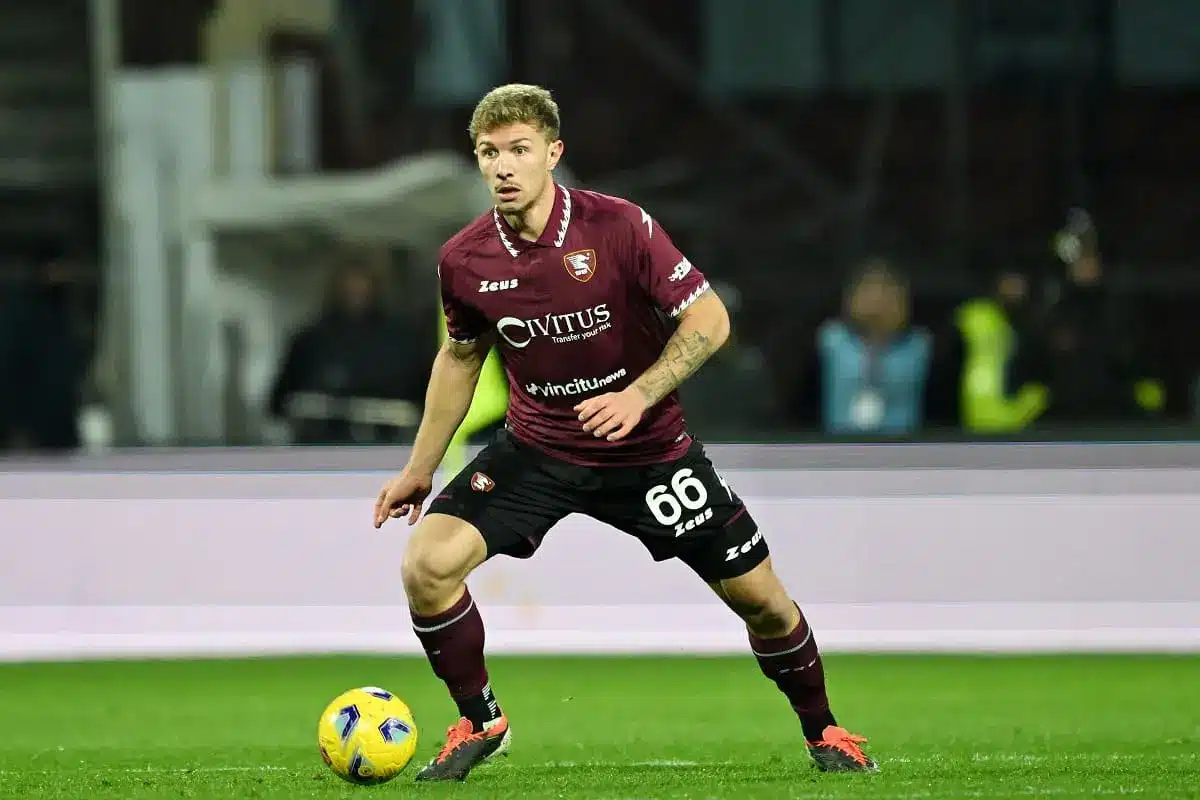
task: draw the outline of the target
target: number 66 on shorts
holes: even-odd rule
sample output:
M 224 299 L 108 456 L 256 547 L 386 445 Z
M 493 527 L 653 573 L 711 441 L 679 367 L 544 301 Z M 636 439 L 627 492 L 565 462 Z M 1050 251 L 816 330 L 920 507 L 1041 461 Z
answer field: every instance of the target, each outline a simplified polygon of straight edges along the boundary
M 666 527 L 673 527 L 677 537 L 712 519 L 714 512 L 708 505 L 709 493 L 704 484 L 695 475 L 695 471 L 689 467 L 681 467 L 671 475 L 669 482 L 653 486 L 645 495 L 646 506 L 657 522 Z M 715 470 L 711 470 L 730 501 L 734 500 L 732 493 L 723 477 Z
M 656 560 L 678 557 L 710 581 L 739 575 L 763 560 L 767 554 L 767 545 L 746 507 L 725 479 L 714 467 L 699 443 L 695 443 L 684 457 L 672 463 L 637 470 L 640 486 L 630 488 L 629 494 L 619 490 L 610 495 L 614 501 L 622 494 L 629 499 L 614 503 L 595 516 L 639 538 Z

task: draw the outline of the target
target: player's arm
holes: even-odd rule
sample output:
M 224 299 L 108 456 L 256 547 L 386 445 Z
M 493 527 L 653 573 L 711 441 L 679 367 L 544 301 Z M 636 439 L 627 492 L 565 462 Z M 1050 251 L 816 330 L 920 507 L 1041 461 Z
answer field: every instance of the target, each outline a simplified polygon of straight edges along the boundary
M 641 395 L 647 408 L 651 408 L 676 389 L 726 343 L 730 332 L 730 319 L 725 305 L 714 291 L 707 289 L 680 313 L 678 327 L 667 343 L 660 357 L 632 385 Z
M 481 313 L 455 294 L 452 285 L 455 276 L 452 271 L 444 272 L 440 263 L 438 273 L 441 297 L 446 326 L 446 339 L 435 357 L 426 391 L 425 406 L 408 464 L 399 474 L 384 485 L 375 501 L 373 521 L 377 529 L 390 518 L 407 517 L 410 525 L 415 524 L 419 518 L 424 501 L 432 491 L 433 476 L 444 457 L 454 435 L 468 413 L 484 363 L 494 342 L 494 333 Z
M 423 415 L 414 442 L 413 451 L 405 471 L 426 478 L 431 477 L 443 460 L 455 434 L 468 414 L 485 361 L 495 341 L 495 333 L 481 313 L 469 301 L 469 295 L 456 288 L 459 267 L 444 255 L 439 259 L 438 279 L 444 325 L 442 336 L 443 342 L 434 360 L 427 389 Z
M 426 394 L 425 407 L 408 465 L 381 489 L 374 507 L 373 524 L 377 529 L 389 518 L 407 517 L 410 525 L 417 523 L 424 501 L 431 492 L 434 473 L 444 457 L 453 436 L 468 412 L 483 365 L 492 344 L 491 337 L 480 336 L 471 340 L 450 340 L 442 345 L 434 361 Z
M 450 442 L 469 410 L 483 365 L 494 342 L 494 334 L 486 334 L 468 342 L 450 340 L 443 344 L 435 358 L 427 389 L 423 416 L 415 438 L 408 471 L 432 476 L 444 457 Z
M 726 342 L 731 329 L 727 310 L 702 273 L 688 261 L 648 214 L 635 207 L 636 213 L 630 216 L 631 247 L 629 261 L 630 275 L 642 288 L 651 302 L 679 323 L 656 361 L 624 390 L 587 399 L 575 407 L 585 431 L 613 442 L 623 438 L 635 429 L 645 412 L 673 392 Z
M 692 298 L 690 304 L 676 316 L 680 324 L 665 346 L 659 358 L 629 386 L 620 392 L 604 394 L 584 401 L 575 407 L 585 431 L 613 442 L 625 437 L 637 426 L 645 412 L 675 390 L 727 341 L 730 330 L 729 316 L 723 303 L 713 290 L 705 288 Z

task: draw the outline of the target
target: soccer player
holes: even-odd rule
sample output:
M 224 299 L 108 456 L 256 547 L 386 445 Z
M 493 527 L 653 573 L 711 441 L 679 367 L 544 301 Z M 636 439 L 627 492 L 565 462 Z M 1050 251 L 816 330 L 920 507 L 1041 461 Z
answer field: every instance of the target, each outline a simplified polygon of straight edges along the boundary
M 676 388 L 725 342 L 730 330 L 727 311 L 699 269 L 687 260 L 649 213 L 625 200 L 556 185 L 551 174 L 563 153 L 558 108 L 550 93 L 540 87 L 516 84 L 495 88 L 479 102 L 468 128 L 477 162 L 495 206 L 451 238 L 440 251 L 438 270 L 449 338 L 434 360 L 421 422 L 408 466 L 381 489 L 373 512 L 376 529 L 391 517 L 416 525 L 448 443 L 467 412 L 484 358 L 497 345 L 512 391 L 504 430 L 435 497 L 407 545 L 401 571 L 415 629 L 436 675 L 444 681 L 461 714 L 439 754 L 417 775 L 417 780 L 464 780 L 471 769 L 510 746 L 511 732 L 484 667 L 484 624 L 464 579 L 486 559 L 499 555 L 528 559 L 559 520 L 571 513 L 584 513 L 638 538 L 656 561 L 679 558 L 746 622 L 752 654 L 796 712 L 809 753 L 820 770 L 871 771 L 877 767 L 859 746 L 867 740 L 840 727 L 830 710 L 819 649 L 807 621 L 772 569 L 767 543 L 742 501 L 710 462 L 701 444 L 688 434 Z

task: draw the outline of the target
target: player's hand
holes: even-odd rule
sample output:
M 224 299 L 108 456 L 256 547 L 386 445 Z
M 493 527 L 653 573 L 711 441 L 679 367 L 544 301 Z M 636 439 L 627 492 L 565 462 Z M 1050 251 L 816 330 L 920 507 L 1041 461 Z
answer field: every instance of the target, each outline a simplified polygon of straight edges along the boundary
M 408 515 L 408 525 L 414 525 L 419 519 L 424 501 L 432 491 L 432 476 L 416 474 L 406 469 L 386 483 L 380 492 L 374 507 L 374 526 L 377 530 L 390 518 L 397 519 Z
M 646 403 L 642 392 L 631 386 L 620 392 L 603 394 L 586 400 L 573 407 L 579 414 L 579 419 L 583 424 L 583 429 L 599 438 L 603 437 L 610 441 L 617 441 L 623 438 L 636 428 L 646 410 Z

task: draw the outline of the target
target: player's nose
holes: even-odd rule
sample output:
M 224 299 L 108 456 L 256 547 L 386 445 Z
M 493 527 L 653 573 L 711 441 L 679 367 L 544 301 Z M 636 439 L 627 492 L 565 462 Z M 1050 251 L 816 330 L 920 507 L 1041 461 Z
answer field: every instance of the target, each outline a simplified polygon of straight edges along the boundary
M 503 179 L 510 177 L 514 174 L 514 164 L 509 163 L 511 159 L 508 153 L 501 152 L 495 161 L 497 176 Z

